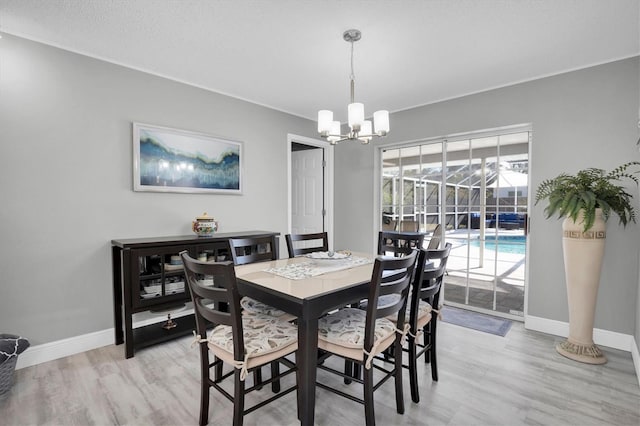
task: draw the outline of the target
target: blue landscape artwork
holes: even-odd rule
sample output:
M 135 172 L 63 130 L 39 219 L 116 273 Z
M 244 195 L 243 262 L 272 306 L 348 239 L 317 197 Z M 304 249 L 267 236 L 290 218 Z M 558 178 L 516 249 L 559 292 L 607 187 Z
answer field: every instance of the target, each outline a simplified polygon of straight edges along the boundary
M 242 145 L 238 142 L 228 141 L 196 133 L 158 127 L 134 124 L 134 191 L 191 192 L 214 192 L 241 193 L 241 151 Z

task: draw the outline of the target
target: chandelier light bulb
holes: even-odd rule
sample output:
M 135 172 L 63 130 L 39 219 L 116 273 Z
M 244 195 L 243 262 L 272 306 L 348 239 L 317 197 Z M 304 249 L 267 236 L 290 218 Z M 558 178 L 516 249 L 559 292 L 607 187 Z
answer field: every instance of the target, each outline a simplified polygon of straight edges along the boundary
M 332 121 L 330 124 L 329 136 L 327 138 L 329 142 L 333 144 L 340 140 L 341 136 L 341 123 L 338 121 Z
M 329 110 L 320 110 L 318 113 L 318 132 L 322 134 L 330 132 L 331 128 L 331 125 L 333 121 L 333 112 Z
M 362 126 L 364 122 L 364 105 L 361 103 L 352 103 L 348 105 L 348 123 L 350 127 L 351 127 L 353 131 L 359 131 Z
M 375 132 L 378 136 L 385 136 L 389 131 L 389 114 L 387 110 L 381 110 L 374 112 L 373 118 L 374 122 Z

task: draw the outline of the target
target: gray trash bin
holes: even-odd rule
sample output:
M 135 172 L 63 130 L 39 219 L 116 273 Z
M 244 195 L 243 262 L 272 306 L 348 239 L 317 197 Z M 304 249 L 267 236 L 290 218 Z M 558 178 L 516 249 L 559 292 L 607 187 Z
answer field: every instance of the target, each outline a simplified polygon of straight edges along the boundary
M 0 399 L 6 397 L 13 384 L 14 373 L 18 357 L 18 355 L 28 348 L 30 344 L 29 344 L 28 340 L 19 336 L 10 334 L 0 334 Z

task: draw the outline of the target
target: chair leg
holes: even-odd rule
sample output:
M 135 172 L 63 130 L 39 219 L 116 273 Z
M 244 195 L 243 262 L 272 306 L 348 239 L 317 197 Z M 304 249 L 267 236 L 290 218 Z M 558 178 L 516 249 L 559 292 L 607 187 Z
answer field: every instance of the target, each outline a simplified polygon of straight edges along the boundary
M 208 348 L 204 347 L 201 344 L 200 351 L 201 373 L 201 394 L 200 411 L 199 424 L 202 426 L 208 424 L 208 418 L 210 394 L 210 387 L 209 383 L 210 379 L 209 354 Z
M 296 387 L 297 409 L 297 416 L 298 420 L 301 420 L 302 406 L 302 396 L 300 390 L 300 383 L 302 382 L 301 377 L 301 372 L 299 368 L 297 368 L 295 373 L 296 375 Z M 295 357 L 296 366 L 300 359 L 298 350 L 297 352 L 296 350 Z
M 344 365 L 344 372 L 346 376 L 351 377 L 355 377 L 353 376 L 354 372 L 353 370 L 354 364 L 350 361 L 345 358 Z M 344 384 L 350 384 L 352 381 L 348 379 L 345 376 L 344 380 Z
M 199 425 L 203 426 L 208 424 L 209 400 L 210 400 L 210 387 L 208 381 L 208 371 L 207 374 L 203 374 L 201 380 L 201 393 L 200 412 Z
M 261 385 L 262 383 L 262 367 L 259 367 L 254 370 L 254 381 L 255 385 Z M 262 388 L 262 386 L 257 386 L 256 388 L 257 390 L 261 390 Z
M 274 361 L 272 362 L 271 363 L 271 377 L 275 377 L 279 375 L 280 371 L 279 370 L 279 363 L 278 361 Z M 280 392 L 280 382 L 281 381 L 277 380 L 273 382 L 272 383 L 272 393 L 276 393 Z
M 391 350 L 392 350 L 391 348 L 387 348 L 384 352 L 383 350 L 383 357 L 385 362 L 391 362 L 391 354 L 392 354 Z
M 404 414 L 405 409 L 404 409 L 403 386 L 402 380 L 403 374 L 403 351 L 402 346 L 398 338 L 394 344 L 395 348 L 394 352 L 395 362 L 395 388 L 396 398 L 397 414 Z
M 218 382 L 222 376 L 223 372 L 223 364 L 224 363 L 220 362 L 215 366 L 215 373 L 214 377 L 216 382 Z M 218 362 L 218 358 L 214 356 L 214 360 Z
M 427 346 L 432 344 L 431 328 L 431 322 L 428 322 L 423 328 L 423 341 L 425 346 Z M 431 361 L 431 353 L 428 349 L 424 354 L 424 358 L 425 364 L 429 364 Z
M 430 356 L 431 360 L 431 364 L 432 378 L 433 381 L 438 381 L 437 359 L 436 356 L 436 322 L 434 321 L 431 328 L 430 342 L 431 346 L 428 352 Z
M 369 369 L 363 368 L 364 384 L 364 397 L 365 417 L 365 421 L 367 426 L 375 426 L 374 398 L 373 397 L 374 378 L 373 377 L 373 368 Z
M 409 372 L 410 382 L 411 398 L 414 403 L 419 403 L 419 395 L 417 379 L 417 350 L 415 338 L 411 336 L 408 336 L 408 358 Z
M 234 376 L 234 391 L 233 426 L 242 426 L 243 422 L 244 403 L 245 387 L 245 382 L 240 378 L 241 372 L 239 369 L 235 369 Z
M 352 377 L 356 379 L 360 379 L 361 375 L 362 368 L 360 364 L 354 363 L 353 366 L 353 370 Z

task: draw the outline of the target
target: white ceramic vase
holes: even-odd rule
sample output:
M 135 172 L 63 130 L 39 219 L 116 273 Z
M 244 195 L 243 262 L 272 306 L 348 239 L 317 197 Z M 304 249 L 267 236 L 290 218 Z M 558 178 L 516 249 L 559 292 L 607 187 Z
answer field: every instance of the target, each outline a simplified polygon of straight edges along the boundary
M 568 339 L 556 346 L 556 350 L 565 357 L 581 362 L 592 364 L 604 364 L 607 360 L 603 353 L 593 342 L 593 328 L 598 289 L 605 246 L 606 231 L 601 209 L 597 209 L 595 221 L 592 227 L 584 233 L 582 213 L 575 222 L 570 218 L 566 218 L 563 222 L 563 251 L 565 266 L 565 275 L 568 299 L 570 328 Z

